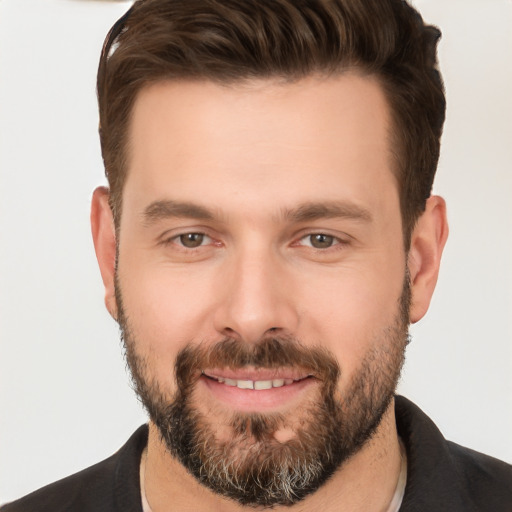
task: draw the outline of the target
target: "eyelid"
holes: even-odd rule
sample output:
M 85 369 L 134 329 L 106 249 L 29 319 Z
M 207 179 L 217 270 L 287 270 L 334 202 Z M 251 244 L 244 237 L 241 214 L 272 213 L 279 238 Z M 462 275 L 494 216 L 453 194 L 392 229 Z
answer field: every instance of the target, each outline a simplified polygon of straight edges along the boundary
M 339 246 L 344 246 L 349 244 L 352 238 L 349 234 L 335 234 L 329 231 L 331 230 L 313 229 L 312 230 L 300 233 L 290 245 L 295 246 L 309 247 L 309 248 L 324 252 Z M 193 227 L 179 230 L 170 230 L 165 232 L 158 237 L 158 243 L 165 245 L 174 244 L 181 248 L 191 251 L 195 248 L 189 248 L 178 242 L 180 237 L 189 234 L 196 234 L 201 235 L 206 239 L 206 243 L 203 243 L 195 249 L 209 245 L 221 245 L 221 242 L 208 233 L 208 230 L 203 227 L 199 227 L 196 229 Z M 334 239 L 333 245 L 327 248 L 322 249 L 301 243 L 303 240 L 315 235 L 325 235 Z
M 352 237 L 346 234 L 335 234 L 327 230 L 323 230 L 320 229 L 316 230 L 311 230 L 302 234 L 296 238 L 296 241 L 291 245 L 305 247 L 315 250 L 324 252 L 330 250 L 335 249 L 340 247 L 338 246 L 345 246 L 349 244 Z M 333 245 L 326 248 L 316 248 L 309 244 L 307 245 L 300 243 L 305 239 L 315 235 L 322 235 L 330 237 L 334 239 Z
M 192 234 L 202 235 L 209 242 L 203 243 L 195 249 L 197 249 L 209 245 L 215 240 L 210 234 L 208 234 L 204 228 L 185 228 L 187 229 L 174 230 L 170 230 L 165 232 L 158 237 L 158 243 L 164 245 L 169 245 L 173 244 L 180 248 L 185 249 L 189 251 L 194 250 L 194 248 L 190 248 L 186 247 L 179 242 L 180 237 L 185 235 Z

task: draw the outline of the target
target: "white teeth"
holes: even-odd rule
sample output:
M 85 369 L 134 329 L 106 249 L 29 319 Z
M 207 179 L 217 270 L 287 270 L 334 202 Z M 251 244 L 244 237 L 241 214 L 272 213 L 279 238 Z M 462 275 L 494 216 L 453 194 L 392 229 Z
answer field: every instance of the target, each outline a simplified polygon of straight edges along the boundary
M 223 383 L 228 386 L 234 387 L 238 387 L 240 389 L 245 389 L 264 390 L 281 387 L 292 384 L 295 381 L 292 379 L 283 379 L 263 380 L 259 381 L 245 380 L 239 380 L 217 377 L 216 379 L 219 383 Z
M 269 380 L 267 381 L 255 381 L 254 384 L 254 389 L 258 390 L 271 389 L 273 386 L 273 381 Z

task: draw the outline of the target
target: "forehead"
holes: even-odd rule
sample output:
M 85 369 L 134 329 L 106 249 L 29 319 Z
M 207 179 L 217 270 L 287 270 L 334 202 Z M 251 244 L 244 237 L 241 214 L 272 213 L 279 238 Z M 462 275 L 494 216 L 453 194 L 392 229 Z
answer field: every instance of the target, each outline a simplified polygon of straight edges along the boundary
M 312 77 L 291 83 L 272 80 L 259 80 L 223 85 L 207 81 L 164 81 L 144 88 L 137 97 L 131 119 L 128 160 L 128 174 L 124 192 L 125 200 L 132 194 L 154 200 L 180 194 L 180 199 L 235 203 L 236 198 L 244 208 L 268 198 L 278 207 L 293 207 L 293 201 L 338 200 L 358 196 L 369 190 L 383 194 L 387 189 L 396 194 L 390 147 L 390 118 L 387 101 L 377 79 L 353 72 L 333 77 Z

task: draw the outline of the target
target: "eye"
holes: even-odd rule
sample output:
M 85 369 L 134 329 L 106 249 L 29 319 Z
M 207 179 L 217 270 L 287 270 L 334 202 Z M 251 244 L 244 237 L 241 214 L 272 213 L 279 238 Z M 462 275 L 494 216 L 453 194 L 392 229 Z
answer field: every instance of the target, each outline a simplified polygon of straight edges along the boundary
M 201 246 L 211 242 L 211 238 L 203 233 L 186 233 L 178 236 L 174 239 L 177 244 L 184 246 L 182 247 L 193 249 Z
M 313 233 L 315 234 L 310 234 L 302 238 L 301 241 L 302 245 L 308 246 L 317 249 L 327 249 L 339 243 L 339 240 L 334 236 L 322 233 Z

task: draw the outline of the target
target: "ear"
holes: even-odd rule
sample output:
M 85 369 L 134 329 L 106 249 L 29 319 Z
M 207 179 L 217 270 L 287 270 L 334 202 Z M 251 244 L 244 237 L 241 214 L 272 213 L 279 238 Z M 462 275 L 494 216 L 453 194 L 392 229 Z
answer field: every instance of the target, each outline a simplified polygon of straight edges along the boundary
M 425 212 L 419 217 L 412 234 L 408 260 L 408 266 L 411 282 L 411 289 L 412 297 L 410 313 L 411 324 L 419 321 L 427 311 L 434 291 L 438 276 L 442 253 L 448 236 L 448 226 L 446 214 L 446 205 L 444 199 L 438 196 L 432 196 L 427 200 Z
M 103 282 L 105 289 L 105 304 L 112 317 L 117 321 L 117 305 L 115 297 L 115 288 L 114 284 L 116 257 L 116 244 L 115 229 L 112 212 L 109 203 L 109 189 L 105 187 L 98 187 L 93 193 L 91 209 L 91 226 L 96 255 L 98 261 Z

